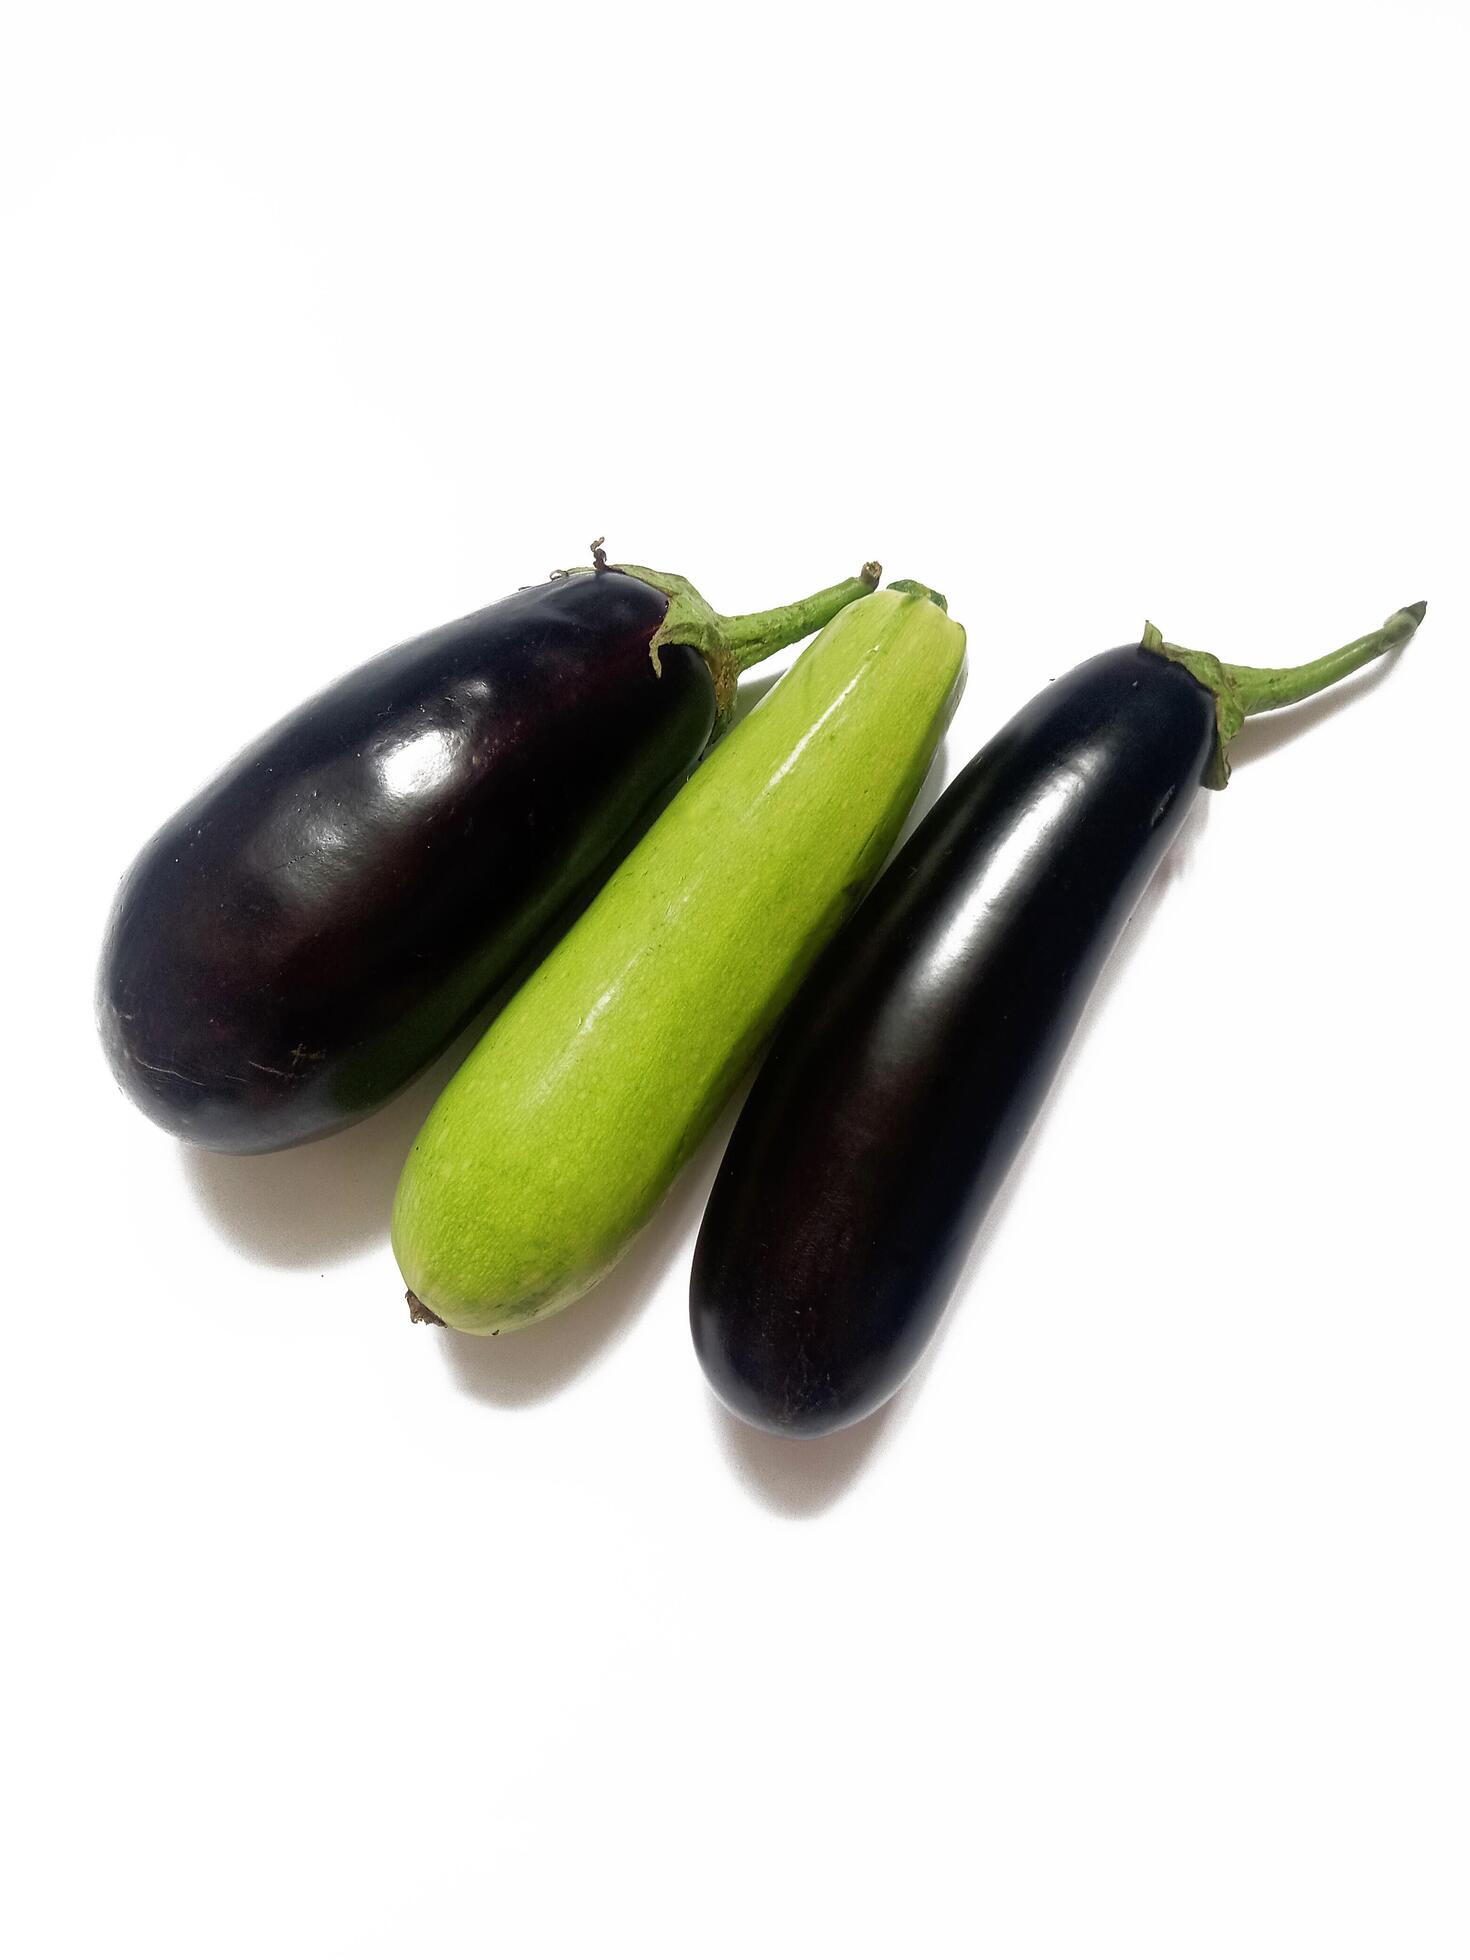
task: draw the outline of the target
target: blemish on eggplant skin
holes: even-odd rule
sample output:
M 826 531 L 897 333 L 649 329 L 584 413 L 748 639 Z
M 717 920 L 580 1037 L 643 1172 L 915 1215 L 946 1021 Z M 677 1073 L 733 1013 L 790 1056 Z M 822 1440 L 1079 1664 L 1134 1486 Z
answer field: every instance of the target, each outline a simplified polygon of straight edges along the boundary
M 1160 799 L 1153 812 L 1150 823 L 1150 828 L 1157 827 L 1169 809 L 1175 797 L 1177 786 L 1171 785 Z
M 205 1089 L 207 1085 L 196 1077 L 174 1068 L 149 1062 L 139 1055 L 136 1059 L 139 1065 L 153 1073 L 173 1076 L 189 1085 Z

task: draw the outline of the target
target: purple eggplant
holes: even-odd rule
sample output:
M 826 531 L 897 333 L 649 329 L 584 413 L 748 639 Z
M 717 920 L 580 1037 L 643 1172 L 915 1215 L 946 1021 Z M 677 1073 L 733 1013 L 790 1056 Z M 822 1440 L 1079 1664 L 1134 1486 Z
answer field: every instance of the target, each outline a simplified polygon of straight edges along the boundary
M 1422 603 L 1393 615 L 1380 630 L 1300 669 L 1227 668 L 1209 656 L 1166 645 L 1156 633 L 1082 664 L 1031 701 L 960 773 L 814 968 L 782 1023 L 732 1136 L 697 1241 L 691 1288 L 692 1338 L 708 1379 L 728 1408 L 763 1429 L 811 1437 L 868 1415 L 899 1388 L 936 1327 L 973 1237 L 1045 1094 L 1109 950 L 1203 785 L 1224 786 L 1228 743 L 1247 714 L 1297 701 L 1408 639 L 1424 614 Z
M 562 920 L 608 874 L 728 719 L 740 670 L 819 627 L 876 583 L 877 568 L 778 611 L 729 619 L 716 614 L 682 578 L 607 564 L 599 544 L 591 571 L 566 573 L 390 650 L 331 685 L 248 747 L 156 833 L 125 876 L 108 925 L 98 981 L 98 1025 L 117 1080 L 148 1117 L 180 1137 L 218 1151 L 255 1154 L 318 1138 L 370 1114 L 405 1085 L 544 948 Z

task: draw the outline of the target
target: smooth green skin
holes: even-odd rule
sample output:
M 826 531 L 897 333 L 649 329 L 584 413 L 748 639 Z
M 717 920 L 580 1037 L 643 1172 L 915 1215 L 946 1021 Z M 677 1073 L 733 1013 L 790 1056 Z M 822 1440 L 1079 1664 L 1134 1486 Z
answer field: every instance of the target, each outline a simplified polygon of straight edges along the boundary
M 416 1301 L 453 1327 L 487 1333 L 529 1323 L 573 1301 L 616 1263 L 705 1133 L 820 950 L 859 901 L 889 853 L 959 698 L 965 675 L 965 631 L 920 589 L 886 589 L 847 606 L 692 778 L 570 931 L 508 1004 L 439 1097 L 410 1153 L 395 1200 L 392 1244 Z

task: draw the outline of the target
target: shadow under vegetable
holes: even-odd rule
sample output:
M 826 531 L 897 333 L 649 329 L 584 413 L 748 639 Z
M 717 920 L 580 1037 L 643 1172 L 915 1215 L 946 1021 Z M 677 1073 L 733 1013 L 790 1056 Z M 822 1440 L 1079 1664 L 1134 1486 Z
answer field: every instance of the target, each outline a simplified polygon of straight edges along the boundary
M 560 1390 L 599 1354 L 609 1350 L 625 1336 L 698 1223 L 733 1121 L 733 1111 L 699 1149 L 620 1263 L 579 1301 L 543 1320 L 506 1336 L 466 1334 L 448 1328 L 432 1331 L 443 1347 L 461 1390 L 507 1410 L 536 1404 Z
M 321 1140 L 258 1156 L 230 1156 L 179 1145 L 185 1173 L 201 1208 L 222 1237 L 255 1263 L 286 1268 L 324 1268 L 342 1263 L 387 1240 L 394 1193 L 406 1156 L 435 1099 L 474 1041 L 475 1033 L 464 1035 L 389 1105 L 353 1127 Z

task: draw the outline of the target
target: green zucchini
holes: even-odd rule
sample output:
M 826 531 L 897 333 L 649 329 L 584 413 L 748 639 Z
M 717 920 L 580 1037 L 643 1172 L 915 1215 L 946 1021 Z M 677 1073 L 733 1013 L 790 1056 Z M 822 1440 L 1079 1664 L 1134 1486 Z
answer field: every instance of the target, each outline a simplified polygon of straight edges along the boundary
M 411 1150 L 396 1195 L 392 1239 L 415 1315 L 486 1334 L 533 1321 L 576 1299 L 617 1261 L 712 1123 L 815 957 L 865 892 L 891 849 L 964 686 L 965 636 L 936 593 L 906 582 L 849 604 L 692 778 L 567 934 L 501 1012 L 440 1096 Z

